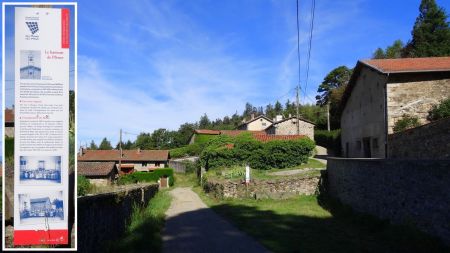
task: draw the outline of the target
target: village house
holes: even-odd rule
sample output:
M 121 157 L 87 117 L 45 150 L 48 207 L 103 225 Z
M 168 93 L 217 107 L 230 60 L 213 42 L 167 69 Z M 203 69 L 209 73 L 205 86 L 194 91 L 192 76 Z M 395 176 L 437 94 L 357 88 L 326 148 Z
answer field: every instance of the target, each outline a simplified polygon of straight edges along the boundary
M 117 179 L 118 175 L 118 170 L 115 161 L 109 162 L 83 162 L 79 161 L 77 164 L 77 168 L 78 174 L 83 176 L 87 178 L 90 182 L 90 183 L 101 186 L 109 185 Z
M 256 117 L 255 116 L 253 113 L 251 116 L 251 119 L 247 121 L 245 121 L 240 125 L 236 128 L 239 130 L 258 131 L 262 131 L 269 127 L 272 123 L 273 121 L 267 117 L 263 115 L 260 115 Z
M 270 135 L 298 135 L 296 134 L 304 135 L 308 137 L 312 140 L 314 140 L 314 130 L 315 124 L 307 120 L 300 118 L 297 121 L 297 117 L 293 116 L 295 117 L 290 117 L 273 122 L 273 124 L 264 131 Z M 299 128 L 297 126 L 297 122 L 298 122 Z
M 14 109 L 7 109 L 6 107 L 5 112 L 5 136 L 8 137 L 14 137 Z
M 388 144 L 388 135 L 393 133 L 394 124 L 405 115 L 417 117 L 422 124 L 428 123 L 427 117 L 430 109 L 443 100 L 450 97 L 450 57 L 435 57 L 431 58 L 376 59 L 358 61 L 343 96 L 341 106 L 342 110 L 341 123 L 341 143 L 344 157 L 364 157 L 383 158 L 387 157 Z
M 123 150 L 121 155 L 121 150 L 88 150 L 82 149 L 77 157 L 78 163 L 83 162 L 114 162 L 119 174 L 126 174 L 138 171 L 148 172 L 159 168 L 163 168 L 167 166 L 170 156 L 168 150 Z

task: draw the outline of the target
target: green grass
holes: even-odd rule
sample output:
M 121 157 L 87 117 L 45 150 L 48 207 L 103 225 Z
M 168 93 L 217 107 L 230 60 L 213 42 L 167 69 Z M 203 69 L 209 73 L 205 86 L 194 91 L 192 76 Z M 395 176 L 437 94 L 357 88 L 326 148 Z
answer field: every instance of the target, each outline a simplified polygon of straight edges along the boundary
M 176 173 L 174 174 L 175 180 L 175 182 L 174 186 L 177 187 L 189 187 L 197 185 L 198 183 L 197 177 L 195 172 L 191 173 Z
M 354 213 L 350 209 L 328 200 L 327 209 L 319 205 L 317 196 L 300 196 L 285 200 L 248 200 L 231 199 L 219 200 L 211 198 L 201 191 L 200 186 L 193 189 L 200 195 L 204 202 L 216 212 L 229 220 L 240 229 L 256 239 L 273 252 L 415 252 L 449 252 L 439 241 L 411 227 L 390 225 L 388 222 L 379 220 L 373 217 Z
M 110 245 L 109 252 L 160 252 L 162 247 L 162 242 L 161 233 L 164 225 L 165 217 L 165 211 L 169 208 L 172 198 L 167 190 L 164 190 L 157 193 L 150 201 L 147 207 L 144 208 L 135 206 L 126 232 L 124 236 L 121 240 Z

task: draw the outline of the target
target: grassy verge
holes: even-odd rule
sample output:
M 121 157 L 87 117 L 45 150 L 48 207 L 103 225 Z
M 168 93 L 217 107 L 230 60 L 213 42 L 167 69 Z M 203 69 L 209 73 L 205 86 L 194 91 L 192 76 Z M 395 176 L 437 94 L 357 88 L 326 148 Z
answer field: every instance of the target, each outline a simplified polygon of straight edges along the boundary
M 247 200 L 231 199 L 219 200 L 211 198 L 201 191 L 200 187 L 193 188 L 199 194 L 205 203 L 218 213 L 229 220 L 240 229 L 256 239 L 273 252 L 449 252 L 439 241 L 407 226 L 395 226 L 370 216 L 357 214 L 348 209 L 336 203 L 328 204 L 327 208 L 333 206 L 331 213 L 318 204 L 317 196 L 300 196 L 285 200 Z
M 163 228 L 165 219 L 165 212 L 169 207 L 172 199 L 167 190 L 162 190 L 156 194 L 154 198 L 152 198 L 146 208 L 135 207 L 125 235 L 121 240 L 113 244 L 110 248 L 110 252 L 161 252 L 162 244 L 161 232 Z
M 197 179 L 196 173 L 175 173 L 174 175 L 175 179 L 175 183 L 174 186 L 177 187 L 191 187 L 197 185 L 198 180 Z

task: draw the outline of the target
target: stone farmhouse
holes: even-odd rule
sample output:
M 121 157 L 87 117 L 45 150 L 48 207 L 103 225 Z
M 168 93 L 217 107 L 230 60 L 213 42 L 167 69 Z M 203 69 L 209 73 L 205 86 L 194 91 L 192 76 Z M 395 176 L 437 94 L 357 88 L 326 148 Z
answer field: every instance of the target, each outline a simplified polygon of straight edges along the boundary
M 126 174 L 138 171 L 148 172 L 160 168 L 167 167 L 170 156 L 168 150 L 122 150 L 122 157 L 120 157 L 120 150 L 86 150 L 82 149 L 78 155 L 77 159 L 78 161 L 78 167 L 84 167 L 84 173 L 89 174 L 85 171 L 93 171 L 97 169 L 102 171 L 97 173 L 109 178 L 111 175 L 108 173 L 110 164 L 113 163 L 119 174 Z M 90 162 L 87 164 L 82 164 L 86 162 Z M 122 166 L 118 166 L 120 162 Z M 110 163 L 108 164 L 101 164 L 103 163 Z
M 272 120 L 267 117 L 263 115 L 260 115 L 256 117 L 255 116 L 253 113 L 251 116 L 251 119 L 247 121 L 245 121 L 240 125 L 236 128 L 239 130 L 257 131 L 261 131 L 264 130 L 270 126 L 273 122 Z
M 311 122 L 301 118 L 297 120 L 297 117 L 291 117 L 279 120 L 275 122 L 264 131 L 269 135 L 296 135 L 298 130 L 297 125 L 297 121 L 299 126 L 299 134 L 308 136 L 312 140 L 314 140 L 314 130 L 315 124 Z
M 379 59 L 358 61 L 356 66 L 344 93 L 341 105 L 342 110 L 341 123 L 341 144 L 344 157 L 363 157 L 384 158 L 388 157 L 388 135 L 393 133 L 393 128 L 396 122 L 406 115 L 418 117 L 422 124 L 427 123 L 428 112 L 433 106 L 450 97 L 450 57 L 433 57 L 427 58 Z
M 118 178 L 118 170 L 115 162 L 113 161 L 111 162 L 78 162 L 77 167 L 78 174 L 83 176 L 87 178 L 92 184 L 104 186 L 109 184 Z

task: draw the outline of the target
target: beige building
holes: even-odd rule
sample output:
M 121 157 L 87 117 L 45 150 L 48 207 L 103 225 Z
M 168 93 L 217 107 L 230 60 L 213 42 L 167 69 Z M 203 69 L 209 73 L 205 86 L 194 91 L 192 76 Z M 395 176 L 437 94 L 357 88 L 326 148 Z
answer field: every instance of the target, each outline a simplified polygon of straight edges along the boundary
M 387 157 L 388 135 L 392 133 L 395 123 L 405 115 L 417 116 L 422 124 L 427 123 L 428 112 L 433 106 L 450 97 L 450 57 L 436 57 L 430 58 L 381 59 L 358 61 L 342 99 L 341 134 L 341 143 L 344 157 L 366 157 L 383 158 Z
M 262 131 L 266 129 L 270 126 L 271 126 L 273 121 L 265 116 L 264 115 L 260 115 L 256 117 L 253 116 L 255 115 L 252 115 L 250 120 L 247 121 L 238 126 L 238 130 L 258 131 Z
M 282 119 L 273 123 L 270 127 L 266 129 L 266 133 L 270 135 L 297 135 L 298 128 L 297 127 L 297 117 L 288 117 L 290 118 Z M 312 140 L 314 140 L 314 127 L 315 125 L 311 122 L 301 118 L 298 120 L 299 126 L 299 135 L 304 135 L 308 137 Z

